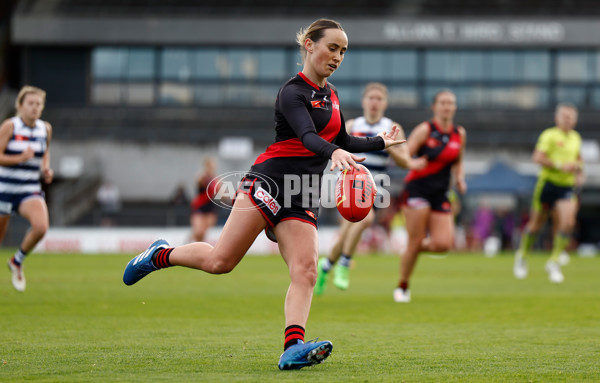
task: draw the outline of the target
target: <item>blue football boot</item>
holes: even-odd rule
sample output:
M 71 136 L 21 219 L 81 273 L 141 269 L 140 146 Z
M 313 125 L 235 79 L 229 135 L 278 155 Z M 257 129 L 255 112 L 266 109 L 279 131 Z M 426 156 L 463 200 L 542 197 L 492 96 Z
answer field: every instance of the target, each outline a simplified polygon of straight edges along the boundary
M 127 285 L 133 285 L 148 274 L 158 269 L 152 264 L 152 256 L 155 251 L 159 249 L 168 248 L 169 244 L 164 240 L 160 239 L 151 244 L 146 250 L 132 259 L 127 265 L 124 271 L 123 278 L 123 282 Z
M 331 354 L 333 346 L 330 341 L 321 341 L 319 342 L 313 341 L 306 343 L 299 343 L 290 347 L 281 355 L 278 366 L 280 370 L 286 370 L 299 369 L 307 366 L 311 366 L 320 363 L 324 360 Z

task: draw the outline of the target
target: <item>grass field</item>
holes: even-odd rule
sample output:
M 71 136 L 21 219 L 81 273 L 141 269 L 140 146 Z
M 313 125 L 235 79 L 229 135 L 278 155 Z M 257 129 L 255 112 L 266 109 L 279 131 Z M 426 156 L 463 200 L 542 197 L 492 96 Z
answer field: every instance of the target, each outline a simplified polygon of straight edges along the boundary
M 391 294 L 397 278 L 398 258 L 389 256 L 358 257 L 349 291 L 343 293 L 330 286 L 325 296 L 314 298 L 306 336 L 332 340 L 335 351 L 323 364 L 297 371 L 279 371 L 276 366 L 283 345 L 283 301 L 288 282 L 286 268 L 280 257 L 247 257 L 230 275 L 212 276 L 182 268 L 158 272 L 129 288 L 121 282 L 122 271 L 131 255 L 32 255 L 26 262 L 27 289 L 25 293 L 13 291 L 7 269 L 0 279 L 0 382 L 34 381 L 39 382 L 193 382 L 290 382 L 294 381 L 335 382 L 569 382 L 600 381 L 600 260 L 576 258 L 565 269 L 565 284 L 551 285 L 543 269 L 544 257 L 532 256 L 529 279 L 517 282 L 511 275 L 512 257 L 487 258 L 477 255 L 453 255 L 441 259 L 421 257 L 412 286 L 413 303 L 394 304 Z M 2 263 L 11 253 L 2 251 Z

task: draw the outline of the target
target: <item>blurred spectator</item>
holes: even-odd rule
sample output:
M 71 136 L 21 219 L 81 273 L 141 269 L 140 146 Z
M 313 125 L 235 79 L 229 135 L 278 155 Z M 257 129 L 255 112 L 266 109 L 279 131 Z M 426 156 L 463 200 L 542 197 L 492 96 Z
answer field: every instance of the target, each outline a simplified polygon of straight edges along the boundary
M 187 207 L 189 203 L 189 199 L 185 190 L 185 186 L 183 184 L 179 184 L 175 190 L 172 196 L 170 201 L 172 205 L 177 206 L 185 206 Z
M 493 210 L 483 202 L 480 203 L 474 215 L 473 220 L 472 232 L 473 236 L 473 248 L 478 250 L 482 249 L 483 243 L 492 233 L 494 223 L 495 219 Z
M 101 209 L 101 220 L 100 225 L 104 227 L 116 226 L 116 218 L 121 209 L 121 201 L 119 189 L 116 185 L 110 182 L 106 182 L 98 189 L 96 197 Z

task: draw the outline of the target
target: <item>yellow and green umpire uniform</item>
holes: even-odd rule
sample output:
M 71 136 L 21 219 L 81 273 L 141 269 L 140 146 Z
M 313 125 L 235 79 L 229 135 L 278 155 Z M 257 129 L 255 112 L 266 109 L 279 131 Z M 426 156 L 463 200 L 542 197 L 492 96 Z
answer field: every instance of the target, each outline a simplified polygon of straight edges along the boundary
M 551 209 L 557 200 L 564 199 L 574 198 L 573 187 L 575 184 L 575 174 L 560 170 L 563 164 L 576 162 L 580 160 L 581 138 L 579 133 L 574 130 L 570 130 L 566 132 L 557 127 L 552 127 L 543 131 L 538 140 L 535 149 L 546 154 L 546 155 L 554 165 L 553 167 L 542 167 L 538 179 L 534 192 L 532 201 L 533 209 L 539 212 L 546 209 Z

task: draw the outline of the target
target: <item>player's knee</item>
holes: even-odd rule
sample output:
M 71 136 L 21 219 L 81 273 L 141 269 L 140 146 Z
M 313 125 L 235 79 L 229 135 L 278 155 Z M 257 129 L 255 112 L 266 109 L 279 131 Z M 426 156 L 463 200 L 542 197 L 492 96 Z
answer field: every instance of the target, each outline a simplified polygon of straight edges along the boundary
M 452 246 L 452 242 L 451 238 L 444 238 L 442 239 L 437 239 L 432 241 L 430 246 L 430 250 L 434 252 L 446 252 L 450 250 Z
M 316 284 L 317 274 L 317 270 L 315 262 L 302 262 L 291 266 L 290 269 L 290 275 L 292 282 L 304 284 L 311 286 L 313 286 Z
M 361 221 L 360 222 L 363 229 L 365 229 L 369 227 L 375 222 L 375 218 L 374 214 L 368 214 L 366 218 Z
M 230 272 L 234 269 L 236 265 L 235 263 L 225 259 L 217 259 L 212 262 L 208 271 L 212 274 L 226 274 Z
M 31 226 L 31 230 L 35 235 L 39 237 L 43 237 L 46 233 L 48 229 L 49 226 L 47 222 L 33 222 Z

